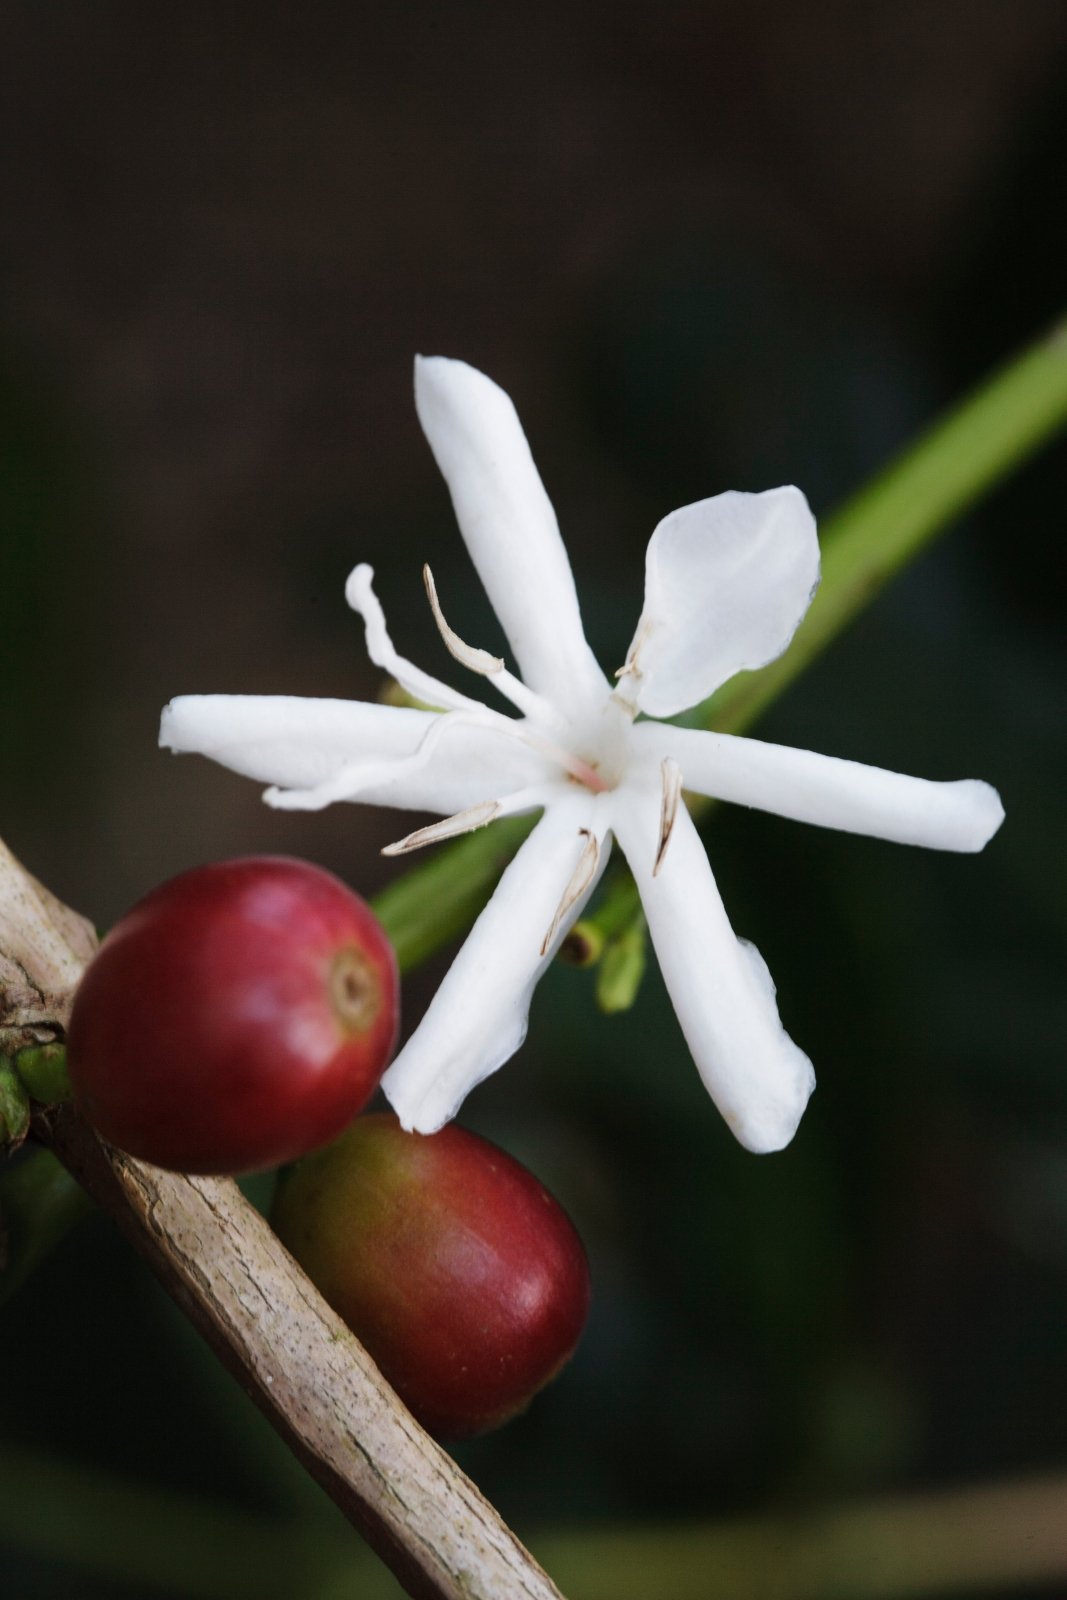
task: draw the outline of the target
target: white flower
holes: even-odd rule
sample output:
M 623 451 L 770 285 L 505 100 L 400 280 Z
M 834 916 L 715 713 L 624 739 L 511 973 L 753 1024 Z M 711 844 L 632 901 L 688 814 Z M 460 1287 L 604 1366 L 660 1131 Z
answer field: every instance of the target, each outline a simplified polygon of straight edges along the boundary
M 784 651 L 817 586 L 819 557 L 814 519 L 797 488 L 722 494 L 675 511 L 657 526 L 647 550 L 645 604 L 624 666 L 612 684 L 602 673 L 584 637 L 573 578 L 552 509 L 511 401 L 491 380 L 459 361 L 418 359 L 414 388 L 419 419 L 449 487 L 462 535 L 522 673 L 519 679 L 499 659 L 464 644 L 446 624 L 428 567 L 423 574 L 436 622 L 453 656 L 501 694 L 518 715 L 496 712 L 425 674 L 395 652 L 365 564 L 353 570 L 345 590 L 349 604 L 363 616 L 370 658 L 430 710 L 294 697 L 184 696 L 164 710 L 160 743 L 176 751 L 197 751 L 273 786 L 264 797 L 275 807 L 315 809 L 342 799 L 438 813 L 446 818 L 389 848 L 398 854 L 517 812 L 544 812 L 502 877 L 416 1030 L 382 1080 L 404 1127 L 429 1133 L 453 1116 L 472 1087 L 503 1064 L 523 1042 L 532 990 L 596 884 L 617 838 L 639 887 L 653 943 L 687 1043 L 710 1094 L 740 1141 L 753 1151 L 774 1151 L 791 1140 L 815 1082 L 810 1062 L 781 1027 L 768 969 L 753 945 L 734 937 L 681 788 L 813 823 L 910 844 L 960 851 L 981 850 L 1004 816 L 996 791 L 980 781 L 934 783 L 750 739 L 677 727 L 660 721 L 700 702 L 737 672 L 762 666 Z

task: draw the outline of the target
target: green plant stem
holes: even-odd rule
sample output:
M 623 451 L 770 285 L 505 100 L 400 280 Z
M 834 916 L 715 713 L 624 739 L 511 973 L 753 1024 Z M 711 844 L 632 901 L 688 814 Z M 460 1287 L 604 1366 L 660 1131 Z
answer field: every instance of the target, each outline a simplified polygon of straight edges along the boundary
M 690 715 L 696 725 L 737 733 L 751 724 L 879 593 L 883 586 L 972 505 L 1049 440 L 1067 423 L 1067 322 L 1063 323 L 989 378 L 826 521 L 821 532 L 823 581 L 787 652 L 759 672 L 740 674 Z
M 822 525 L 822 579 L 814 600 L 785 653 L 757 672 L 740 673 L 678 722 L 735 734 L 745 731 L 879 594 L 883 586 L 954 522 L 957 517 L 1055 435 L 1067 420 L 1067 324 L 1059 324 L 1054 331 L 997 372 Z M 609 949 L 614 933 L 637 913 L 640 901 L 630 875 L 619 873 L 609 882 L 599 908 L 590 915 L 590 942 Z M 689 804 L 694 815 L 705 815 L 713 802 L 694 797 Z

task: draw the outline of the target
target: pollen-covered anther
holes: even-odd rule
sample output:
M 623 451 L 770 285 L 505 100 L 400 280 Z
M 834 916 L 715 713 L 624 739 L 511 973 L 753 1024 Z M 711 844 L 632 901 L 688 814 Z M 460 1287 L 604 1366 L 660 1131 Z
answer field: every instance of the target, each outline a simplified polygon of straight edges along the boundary
M 407 854 L 435 843 L 447 840 L 478 829 L 493 821 L 502 809 L 499 801 L 490 801 L 473 806 L 440 821 L 414 831 L 398 841 L 382 848 L 381 854 L 389 857 Z
M 540 953 L 543 957 L 547 955 L 561 923 L 568 912 L 585 892 L 596 874 L 600 856 L 600 845 L 594 833 L 584 828 L 579 830 L 579 837 L 585 836 L 586 843 L 571 877 L 565 889 L 550 926 L 543 940 Z
M 653 869 L 653 877 L 657 876 L 663 863 L 673 833 L 682 791 L 682 773 L 677 763 L 672 758 L 665 758 L 661 764 L 662 793 L 659 841 Z
M 433 575 L 429 564 L 424 564 L 422 574 L 427 596 L 433 616 L 445 646 L 456 660 L 469 670 L 483 676 L 493 676 L 504 671 L 504 660 L 484 650 L 467 645 L 447 622 L 440 604 Z

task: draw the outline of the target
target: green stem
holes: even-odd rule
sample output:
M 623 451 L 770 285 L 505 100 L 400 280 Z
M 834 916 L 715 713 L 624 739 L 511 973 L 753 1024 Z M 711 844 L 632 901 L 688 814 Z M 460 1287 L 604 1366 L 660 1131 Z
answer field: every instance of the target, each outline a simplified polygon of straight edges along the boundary
M 687 718 L 698 725 L 736 733 L 749 725 L 879 593 L 882 587 L 978 499 L 1053 437 L 1067 420 L 1067 323 L 1060 323 L 1051 333 L 1000 369 L 825 522 L 821 533 L 823 581 L 787 652 L 765 668 L 737 676 Z
M 784 655 L 757 672 L 741 673 L 679 721 L 734 734 L 744 731 L 878 595 L 882 587 L 986 492 L 1054 436 L 1067 420 L 1067 326 L 1066 322 L 991 377 L 822 525 L 822 581 L 811 606 Z M 639 898 L 630 876 L 621 874 L 610 883 L 600 907 L 587 920 L 590 947 L 611 948 L 612 934 L 638 913 Z M 690 802 L 694 815 L 707 810 L 709 801 Z

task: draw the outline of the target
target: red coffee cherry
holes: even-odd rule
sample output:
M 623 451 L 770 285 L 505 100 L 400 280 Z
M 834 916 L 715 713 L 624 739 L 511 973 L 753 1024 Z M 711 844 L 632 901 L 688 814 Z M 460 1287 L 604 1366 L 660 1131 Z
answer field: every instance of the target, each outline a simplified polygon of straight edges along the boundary
M 502 1150 L 453 1124 L 431 1136 L 406 1134 L 391 1113 L 361 1117 L 337 1143 L 300 1162 L 281 1177 L 271 1219 L 278 1233 L 329 1303 L 356 1334 L 417 1419 L 433 1433 L 454 1439 L 494 1428 L 521 1410 L 571 1356 L 587 1318 L 590 1274 L 581 1240 L 561 1207 L 533 1175 Z
M 392 948 L 368 906 L 334 876 L 311 864 L 285 858 L 253 857 L 208 865 L 182 874 L 154 890 L 113 927 L 85 974 L 75 996 L 68 1043 L 69 1071 L 76 1101 L 101 1134 L 123 1150 L 161 1166 L 193 1173 L 243 1173 L 291 1160 L 335 1138 L 369 1100 L 393 1050 L 398 1022 L 396 966 Z

